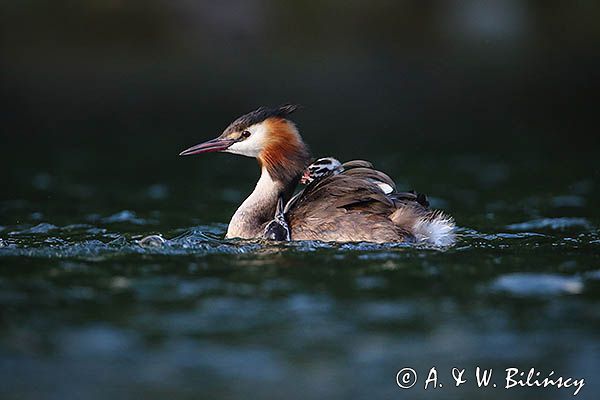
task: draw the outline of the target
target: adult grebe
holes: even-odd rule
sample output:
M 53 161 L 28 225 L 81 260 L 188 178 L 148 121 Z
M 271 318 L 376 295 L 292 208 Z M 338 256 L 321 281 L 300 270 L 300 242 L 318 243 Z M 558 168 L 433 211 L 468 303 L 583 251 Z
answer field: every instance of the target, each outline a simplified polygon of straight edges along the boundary
M 285 204 L 284 213 L 291 240 L 314 240 L 348 242 L 366 241 L 378 243 L 412 241 L 425 242 L 437 245 L 448 245 L 454 241 L 454 221 L 440 211 L 429 211 L 424 197 L 408 192 L 397 192 L 395 183 L 385 174 L 373 168 L 369 162 L 357 160 L 342 164 L 343 169 L 312 182 L 298 195 L 289 201 L 300 178 L 309 163 L 309 153 L 295 125 L 288 117 L 298 106 L 286 105 L 275 108 L 262 107 L 237 119 L 217 138 L 186 149 L 179 155 L 189 155 L 210 152 L 225 152 L 257 158 L 262 173 L 254 190 L 233 215 L 226 234 L 226 238 L 263 238 L 266 226 L 273 220 L 279 202 L 279 210 Z

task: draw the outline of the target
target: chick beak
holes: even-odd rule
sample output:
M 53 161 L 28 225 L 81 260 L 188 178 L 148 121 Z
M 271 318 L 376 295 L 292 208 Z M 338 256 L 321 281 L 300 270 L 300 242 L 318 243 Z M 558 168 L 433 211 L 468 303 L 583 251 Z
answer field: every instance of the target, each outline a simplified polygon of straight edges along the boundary
M 302 185 L 303 184 L 306 185 L 313 181 L 308 170 L 305 170 L 303 174 L 300 181 Z
M 183 151 L 178 155 L 183 156 L 205 153 L 212 152 L 216 152 L 223 151 L 230 147 L 236 141 L 232 139 L 216 138 L 197 145 L 191 147 Z

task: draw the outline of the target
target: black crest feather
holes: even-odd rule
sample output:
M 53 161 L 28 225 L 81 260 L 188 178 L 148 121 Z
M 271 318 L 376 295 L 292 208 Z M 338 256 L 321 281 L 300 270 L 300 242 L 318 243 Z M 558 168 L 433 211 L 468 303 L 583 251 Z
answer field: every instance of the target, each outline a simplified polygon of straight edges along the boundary
M 299 105 L 291 104 L 285 104 L 278 107 L 261 107 L 238 118 L 227 127 L 223 133 L 225 135 L 229 134 L 229 133 L 241 131 L 252 125 L 259 123 L 269 118 L 274 117 L 286 118 L 300 107 Z

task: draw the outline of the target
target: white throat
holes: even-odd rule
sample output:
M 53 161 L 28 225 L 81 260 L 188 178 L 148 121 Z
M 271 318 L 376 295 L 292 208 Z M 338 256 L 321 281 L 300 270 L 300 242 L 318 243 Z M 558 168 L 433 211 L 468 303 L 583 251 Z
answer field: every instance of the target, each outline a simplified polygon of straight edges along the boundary
M 226 238 L 244 238 L 246 239 L 259 237 L 262 234 L 265 224 L 272 220 L 275 212 L 277 201 L 283 188 L 282 184 L 273 180 L 264 165 L 261 170 L 261 175 L 254 190 L 237 209 L 229 224 Z

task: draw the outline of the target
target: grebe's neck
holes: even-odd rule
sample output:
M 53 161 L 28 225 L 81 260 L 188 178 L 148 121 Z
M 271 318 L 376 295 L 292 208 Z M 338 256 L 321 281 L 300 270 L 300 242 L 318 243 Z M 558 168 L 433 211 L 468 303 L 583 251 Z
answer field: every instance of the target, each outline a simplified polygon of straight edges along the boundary
M 266 167 L 261 167 L 261 175 L 254 190 L 250 195 L 239 207 L 233 216 L 228 227 L 226 238 L 239 238 L 248 239 L 262 237 L 265 225 L 273 219 L 275 212 L 278 199 L 281 195 L 286 203 L 291 193 L 296 185 L 297 181 L 287 185 L 282 182 L 274 180 L 269 173 Z
M 253 238 L 262 237 L 266 224 L 273 220 L 279 196 L 283 198 L 284 204 L 290 199 L 310 158 L 308 150 L 293 123 L 284 119 L 270 119 L 267 124 L 268 130 L 272 134 L 265 141 L 265 145 L 257 157 L 261 170 L 261 175 L 253 192 L 239 207 L 230 221 L 226 238 Z

